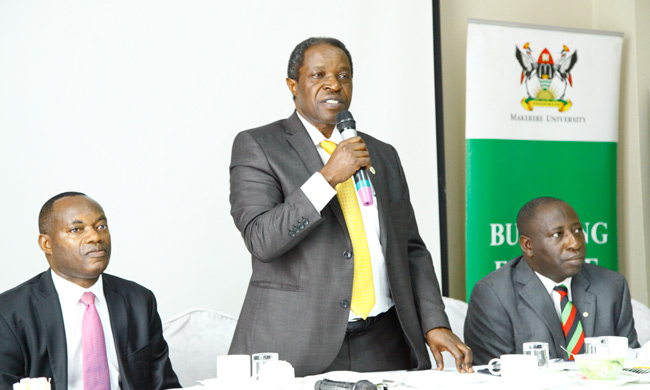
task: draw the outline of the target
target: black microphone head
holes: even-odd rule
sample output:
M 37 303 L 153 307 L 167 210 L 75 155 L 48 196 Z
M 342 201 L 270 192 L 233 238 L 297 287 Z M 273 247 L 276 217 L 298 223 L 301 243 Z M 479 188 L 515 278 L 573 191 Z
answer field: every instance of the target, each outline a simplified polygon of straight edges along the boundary
M 356 129 L 356 124 L 351 113 L 347 110 L 337 112 L 336 119 L 336 125 L 337 129 L 341 132 L 347 129 Z

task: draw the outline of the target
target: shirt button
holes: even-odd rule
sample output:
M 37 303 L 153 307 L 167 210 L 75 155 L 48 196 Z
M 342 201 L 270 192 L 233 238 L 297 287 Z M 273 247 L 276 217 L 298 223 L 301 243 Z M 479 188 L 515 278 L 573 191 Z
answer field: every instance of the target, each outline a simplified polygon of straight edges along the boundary
M 343 255 L 345 259 L 351 259 L 352 257 L 352 252 L 347 250 L 343 252 Z
M 349 301 L 347 300 L 344 300 L 340 301 L 340 306 L 343 308 L 348 308 L 349 306 Z

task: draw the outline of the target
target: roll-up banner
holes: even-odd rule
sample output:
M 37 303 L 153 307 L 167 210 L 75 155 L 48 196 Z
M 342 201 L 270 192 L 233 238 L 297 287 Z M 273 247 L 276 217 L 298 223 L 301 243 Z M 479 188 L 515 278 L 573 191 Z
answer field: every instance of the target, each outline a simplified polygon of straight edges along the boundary
M 527 201 L 540 196 L 551 196 L 565 200 L 576 210 L 582 222 L 587 244 L 587 261 L 617 271 L 616 167 L 620 71 L 623 33 L 545 27 L 477 20 L 470 20 L 468 25 L 466 107 L 466 286 L 468 300 L 475 282 L 520 254 L 516 217 L 519 210 Z

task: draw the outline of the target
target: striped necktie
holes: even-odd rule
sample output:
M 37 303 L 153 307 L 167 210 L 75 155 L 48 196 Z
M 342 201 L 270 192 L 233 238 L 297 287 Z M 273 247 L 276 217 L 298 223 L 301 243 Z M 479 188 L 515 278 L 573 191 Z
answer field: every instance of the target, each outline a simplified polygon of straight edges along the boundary
M 350 309 L 356 314 L 365 319 L 366 319 L 375 303 L 375 298 L 372 268 L 365 230 L 356 194 L 352 177 L 346 181 L 341 183 L 336 186 L 338 200 L 341 206 L 352 244 L 354 260 L 354 271 L 352 295 Z M 320 144 L 328 154 L 332 154 L 337 145 L 333 142 L 324 139 Z
M 561 298 L 560 302 L 562 326 L 565 336 L 569 360 L 573 360 L 573 356 L 579 354 L 582 348 L 584 341 L 584 332 L 579 317 L 577 317 L 577 310 L 568 297 L 568 288 L 562 284 L 557 286 L 553 289 L 558 292 Z

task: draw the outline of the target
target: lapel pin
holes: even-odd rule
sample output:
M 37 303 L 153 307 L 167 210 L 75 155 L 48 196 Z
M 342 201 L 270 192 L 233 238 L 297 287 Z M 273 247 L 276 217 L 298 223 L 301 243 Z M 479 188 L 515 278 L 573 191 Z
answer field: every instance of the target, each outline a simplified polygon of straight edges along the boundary
M 589 313 L 587 312 L 583 312 L 583 317 L 585 317 L 585 318 L 589 316 Z
M 369 170 L 371 174 L 372 172 L 373 176 L 375 174 L 375 170 L 373 166 L 371 166 Z

